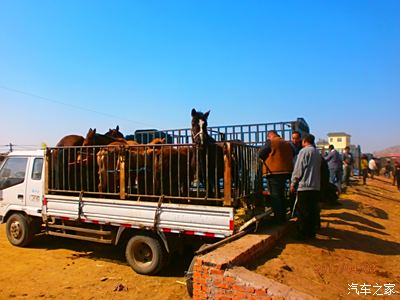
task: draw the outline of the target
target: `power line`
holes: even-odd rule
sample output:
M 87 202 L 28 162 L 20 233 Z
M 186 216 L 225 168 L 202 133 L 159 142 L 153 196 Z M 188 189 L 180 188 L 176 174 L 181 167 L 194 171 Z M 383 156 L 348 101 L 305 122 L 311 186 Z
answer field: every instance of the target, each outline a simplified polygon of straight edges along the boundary
M 80 110 L 86 111 L 113 118 L 118 120 L 122 120 L 142 125 L 151 126 L 150 124 L 142 122 L 134 121 L 130 119 L 125 118 L 111 114 L 102 112 L 88 108 L 56 100 L 46 97 L 16 89 L 0 85 L 0 88 L 9 91 L 25 95 L 26 96 L 37 98 L 42 100 L 61 105 L 69 107 Z

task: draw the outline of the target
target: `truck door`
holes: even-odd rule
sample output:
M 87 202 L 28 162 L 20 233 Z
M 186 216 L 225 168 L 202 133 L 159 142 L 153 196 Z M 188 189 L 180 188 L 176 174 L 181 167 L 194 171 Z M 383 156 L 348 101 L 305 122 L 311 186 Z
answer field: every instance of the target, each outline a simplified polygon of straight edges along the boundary
M 30 165 L 28 169 L 29 171 L 27 175 L 27 179 L 25 203 L 26 206 L 37 207 L 41 208 L 42 204 L 41 199 L 42 196 L 43 182 L 42 178 L 44 173 L 43 169 L 44 167 L 44 161 L 42 157 L 36 157 L 31 159 Z
M 28 157 L 23 157 L 11 156 L 6 158 L 0 169 L 0 216 L 1 214 L 1 210 L 5 209 L 9 205 L 25 205 L 25 194 L 27 178 L 26 174 L 28 165 Z

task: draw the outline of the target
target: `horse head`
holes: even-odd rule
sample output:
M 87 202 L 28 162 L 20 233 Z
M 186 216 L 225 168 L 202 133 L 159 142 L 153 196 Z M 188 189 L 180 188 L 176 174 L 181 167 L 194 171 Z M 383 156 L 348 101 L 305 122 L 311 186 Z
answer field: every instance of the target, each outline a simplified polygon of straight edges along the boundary
M 117 125 L 115 129 L 111 129 L 110 127 L 109 131 L 104 135 L 109 136 L 115 138 L 124 138 L 124 136 L 119 130 L 119 125 Z
M 86 146 L 95 145 L 96 129 L 94 129 L 90 128 L 86 136 L 86 137 L 83 142 L 83 146 Z
M 191 130 L 192 138 L 194 144 L 202 146 L 206 144 L 209 136 L 207 130 L 207 125 L 208 125 L 207 121 L 210 111 L 208 111 L 204 113 L 197 111 L 193 108 L 191 112 L 192 120 L 192 126 Z

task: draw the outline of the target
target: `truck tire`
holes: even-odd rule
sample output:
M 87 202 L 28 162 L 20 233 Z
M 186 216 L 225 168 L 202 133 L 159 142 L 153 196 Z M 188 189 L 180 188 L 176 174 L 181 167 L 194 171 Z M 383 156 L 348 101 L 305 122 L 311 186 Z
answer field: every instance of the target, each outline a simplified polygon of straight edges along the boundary
M 188 293 L 190 297 L 193 297 L 193 269 L 195 261 L 197 257 L 198 256 L 194 256 L 188 269 L 188 270 L 185 275 L 186 279 L 186 288 Z
M 162 245 L 158 239 L 150 236 L 144 235 L 135 235 L 129 239 L 126 248 L 126 258 L 129 264 L 134 271 L 140 274 L 149 275 L 157 274 L 165 264 L 166 260 L 166 253 Z
M 10 243 L 15 246 L 23 247 L 28 245 L 32 241 L 34 234 L 30 224 L 31 224 L 30 220 L 22 214 L 14 213 L 8 219 L 6 225 L 6 231 L 7 237 Z
M 193 297 L 193 270 L 194 264 L 198 256 L 194 256 L 189 266 L 188 271 L 187 270 L 185 274 L 186 280 L 186 288 L 188 293 L 190 297 Z M 210 244 L 204 244 L 198 249 L 201 250 L 208 246 Z

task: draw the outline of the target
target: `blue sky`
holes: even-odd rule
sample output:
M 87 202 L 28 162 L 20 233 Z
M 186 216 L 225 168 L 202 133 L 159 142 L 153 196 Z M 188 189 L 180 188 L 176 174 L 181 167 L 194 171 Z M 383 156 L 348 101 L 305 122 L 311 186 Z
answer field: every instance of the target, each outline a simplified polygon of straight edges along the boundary
M 150 128 L 168 129 L 190 127 L 190 112 L 192 108 L 203 111 L 210 110 L 209 125 L 218 125 L 287 121 L 304 116 L 317 138 L 325 138 L 328 132 L 344 131 L 352 135 L 352 143 L 361 145 L 363 151 L 368 152 L 399 144 L 400 76 L 400 1 L 338 1 L 64 1 L 11 1 L 1 0 L 0 5 L 0 87 L 1 127 L 0 144 L 39 145 L 43 142 L 53 146 L 63 136 L 69 134 L 85 134 L 91 126 L 102 133 L 118 124 L 123 133 L 128 134 L 137 129 Z

